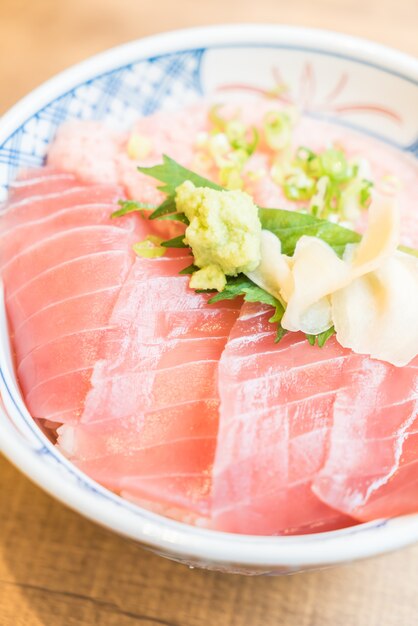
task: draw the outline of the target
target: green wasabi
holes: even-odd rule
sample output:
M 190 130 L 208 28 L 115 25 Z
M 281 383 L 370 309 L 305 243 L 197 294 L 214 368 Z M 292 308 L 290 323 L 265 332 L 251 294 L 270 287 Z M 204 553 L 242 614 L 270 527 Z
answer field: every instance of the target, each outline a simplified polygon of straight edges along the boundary
M 192 182 L 186 181 L 176 188 L 176 206 L 178 211 L 186 215 L 190 223 L 185 232 L 185 243 L 192 248 L 195 265 L 200 268 L 191 278 L 191 288 L 224 290 L 227 276 L 235 276 L 239 274 L 252 271 L 259 265 L 261 258 L 261 225 L 258 215 L 258 209 L 250 195 L 241 191 L 220 191 L 204 187 L 195 187 Z
M 204 267 L 205 268 L 200 269 L 192 274 L 190 282 L 190 286 L 192 289 L 203 290 L 213 289 L 221 292 L 225 288 L 226 282 L 226 278 L 225 274 L 218 265 L 211 264 Z

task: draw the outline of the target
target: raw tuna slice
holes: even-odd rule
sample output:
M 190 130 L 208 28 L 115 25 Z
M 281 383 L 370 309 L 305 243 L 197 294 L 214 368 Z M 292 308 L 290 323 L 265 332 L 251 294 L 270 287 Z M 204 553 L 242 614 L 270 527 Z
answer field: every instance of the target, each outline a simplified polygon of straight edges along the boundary
M 355 367 L 345 370 L 341 382 L 341 387 L 334 405 L 334 420 L 326 462 L 313 483 L 313 490 L 324 502 L 362 521 L 416 512 L 418 507 L 418 360 L 403 368 L 397 368 L 389 364 L 365 358 L 357 362 Z
M 114 329 L 106 333 L 102 345 L 102 358 L 93 369 L 92 384 L 80 423 L 74 428 L 66 426 L 60 429 L 60 443 L 77 465 L 98 481 L 134 500 L 153 502 L 205 516 L 209 514 L 210 473 L 215 449 L 218 424 L 218 405 L 217 376 L 218 362 L 239 309 L 239 304 L 231 303 L 207 306 L 207 296 L 194 293 L 188 286 L 188 278 L 177 274 L 190 263 L 190 257 L 171 257 L 150 260 L 137 259 L 120 294 L 109 322 Z
M 208 129 L 207 106 L 193 106 L 188 109 L 180 111 L 161 111 L 149 116 L 141 118 L 135 124 L 130 134 L 117 132 L 105 126 L 100 122 L 73 120 L 62 125 L 49 151 L 48 162 L 51 166 L 73 173 L 86 182 L 100 182 L 104 180 L 122 185 L 128 196 L 140 201 L 159 204 L 165 196 L 157 189 L 158 184 L 155 180 L 138 172 L 137 165 L 150 166 L 161 161 L 161 154 L 167 154 L 185 165 L 190 166 L 194 160 L 195 146 L 198 132 Z M 136 136 L 146 147 L 138 157 L 128 150 L 128 142 L 131 135 Z
M 9 237 L 0 233 L 0 238 L 2 249 L 2 256 L 11 260 L 20 253 L 38 243 L 41 238 L 44 239 L 48 234 L 52 235 L 60 233 L 66 230 L 98 224 L 115 226 L 115 220 L 110 217 L 112 212 L 115 208 L 115 204 L 105 204 L 99 203 L 67 207 L 47 215 L 39 219 L 23 221 L 21 224 L 13 228 L 13 237 Z M 134 223 L 130 220 L 119 220 L 118 227 L 134 228 Z
M 110 213 L 116 209 L 115 201 L 123 193 L 119 188 L 107 185 L 83 185 L 73 178 L 45 169 L 44 173 L 36 171 L 14 187 L 20 191 L 19 199 L 8 204 L 0 220 L 0 267 L 5 288 L 6 303 L 13 333 L 18 377 L 30 411 L 35 417 L 54 422 L 77 421 L 83 409 L 85 397 L 90 387 L 90 377 L 97 358 L 99 345 L 108 329 L 109 318 L 121 286 L 129 273 L 134 260 L 132 244 L 140 234 L 142 221 L 132 216 L 126 220 L 110 220 Z M 66 189 L 59 188 L 65 179 Z
M 18 201 L 7 204 L 1 215 L 1 236 L 4 236 L 14 228 L 30 221 L 36 221 L 63 209 L 78 206 L 89 206 L 93 204 L 115 204 L 122 195 L 122 188 L 110 185 L 87 185 L 77 182 L 64 191 L 56 190 L 52 187 L 46 194 L 38 195 L 33 195 L 28 187 L 28 196 L 20 197 Z
M 15 202 L 21 199 L 29 196 L 44 195 L 50 193 L 61 192 L 73 187 L 76 179 L 74 175 L 51 168 L 42 167 L 38 169 L 31 169 L 20 174 L 19 178 L 10 185 L 9 190 L 9 202 Z
M 310 347 L 302 335 L 288 334 L 278 346 L 274 344 L 275 327 L 268 321 L 272 311 L 257 305 L 245 304 L 230 337 L 219 366 L 220 420 L 218 443 L 213 473 L 213 514 L 215 527 L 226 531 L 254 534 L 283 534 L 324 531 L 349 525 L 353 521 L 321 502 L 311 489 L 311 482 L 324 463 L 332 420 L 332 407 L 340 384 L 343 368 L 351 356 L 332 340 L 322 349 Z

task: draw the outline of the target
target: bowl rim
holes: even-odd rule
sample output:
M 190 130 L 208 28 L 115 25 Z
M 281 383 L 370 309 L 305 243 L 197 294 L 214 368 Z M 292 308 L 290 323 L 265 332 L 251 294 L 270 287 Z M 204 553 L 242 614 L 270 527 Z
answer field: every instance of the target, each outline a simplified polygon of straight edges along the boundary
M 403 516 L 389 520 L 378 520 L 339 531 L 286 537 L 260 537 L 249 535 L 235 535 L 184 524 L 136 507 L 142 515 L 119 514 L 122 508 L 115 508 L 115 501 L 100 500 L 93 503 L 89 494 L 57 473 L 38 456 L 31 454 L 24 437 L 9 422 L 4 412 L 0 410 L 0 451 L 31 480 L 51 495 L 90 520 L 157 550 L 181 558 L 228 566 L 232 564 L 252 568 L 272 568 L 279 566 L 294 568 L 333 564 L 367 557 L 400 548 L 418 540 L 418 515 Z M 74 65 L 46 81 L 14 105 L 0 120 L 0 145 L 37 111 L 53 100 L 88 80 L 132 62 L 157 56 L 194 49 L 248 46 L 273 47 L 292 47 L 343 56 L 398 75 L 418 85 L 418 60 L 404 53 L 368 40 L 331 31 L 283 25 L 253 24 L 227 24 L 176 30 L 140 39 L 109 49 Z

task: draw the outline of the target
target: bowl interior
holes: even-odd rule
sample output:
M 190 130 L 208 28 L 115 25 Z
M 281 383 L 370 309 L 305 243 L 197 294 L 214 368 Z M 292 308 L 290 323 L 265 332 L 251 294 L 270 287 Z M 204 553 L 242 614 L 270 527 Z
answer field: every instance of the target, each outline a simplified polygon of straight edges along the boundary
M 175 109 L 207 96 L 216 99 L 267 96 L 273 102 L 283 99 L 301 108 L 305 114 L 356 129 L 418 157 L 418 63 L 403 55 L 369 43 L 319 31 L 263 26 L 234 26 L 192 30 L 155 37 L 115 49 L 68 70 L 31 94 L 4 116 L 0 126 L 0 200 L 6 199 L 8 187 L 20 169 L 41 165 L 50 142 L 61 122 L 73 118 L 103 120 L 119 128 L 130 126 L 138 116 L 150 114 L 160 109 Z M 14 377 L 8 342 L 7 321 L 3 311 L 0 322 L 0 388 L 3 404 L 0 408 L 0 448 L 20 468 L 48 491 L 85 515 L 158 551 L 189 563 L 248 573 L 290 571 L 347 560 L 386 551 L 418 539 L 418 516 L 375 522 L 344 530 L 302 537 L 261 538 L 237 536 L 194 528 L 158 516 L 129 503 L 98 485 L 80 472 L 53 447 L 28 414 Z

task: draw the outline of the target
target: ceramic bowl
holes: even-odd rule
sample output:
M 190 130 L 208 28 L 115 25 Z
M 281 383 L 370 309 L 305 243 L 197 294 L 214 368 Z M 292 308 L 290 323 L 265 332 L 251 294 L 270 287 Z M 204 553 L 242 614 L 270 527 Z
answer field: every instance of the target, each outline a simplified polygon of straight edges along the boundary
M 272 96 L 284 82 L 287 86 L 287 97 L 311 116 L 329 120 L 361 131 L 418 157 L 418 61 L 403 54 L 369 42 L 329 32 L 287 27 L 255 25 L 239 25 L 204 28 L 173 32 L 133 42 L 96 56 L 60 74 L 30 94 L 8 112 L 0 121 L 0 201 L 7 196 L 7 188 L 20 168 L 40 165 L 56 129 L 65 119 L 74 118 L 107 120 L 117 126 L 130 125 L 138 115 L 185 105 L 201 97 L 227 91 L 238 94 L 267 93 Z M 158 553 L 190 565 L 246 574 L 287 573 L 339 563 L 383 553 L 418 541 L 418 515 L 377 521 L 338 531 L 293 537 L 259 537 L 235 535 L 195 528 L 149 512 L 122 499 L 91 480 L 66 460 L 41 432 L 28 413 L 20 396 L 9 357 L 6 321 L 3 316 L 0 332 L 2 363 L 0 374 L 0 450 L 32 480 L 59 500 L 88 518 L 140 543 Z

